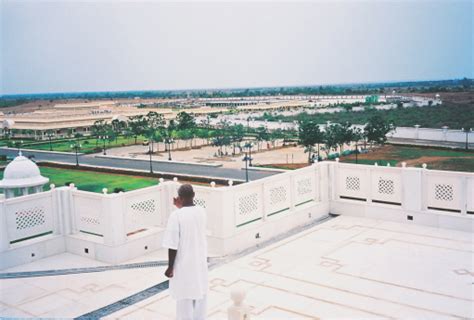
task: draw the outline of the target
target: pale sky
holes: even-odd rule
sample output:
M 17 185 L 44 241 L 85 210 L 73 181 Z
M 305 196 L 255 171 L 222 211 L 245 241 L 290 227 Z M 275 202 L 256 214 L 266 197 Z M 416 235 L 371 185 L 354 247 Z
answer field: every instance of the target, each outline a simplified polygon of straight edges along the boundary
M 473 77 L 473 2 L 452 0 L 440 1 L 360 1 L 264 2 L 221 2 L 95 1 L 42 1 L 0 0 L 1 35 L 0 42 L 0 94 L 61 92 L 214 88 L 328 84 L 412 80 L 429 80 Z

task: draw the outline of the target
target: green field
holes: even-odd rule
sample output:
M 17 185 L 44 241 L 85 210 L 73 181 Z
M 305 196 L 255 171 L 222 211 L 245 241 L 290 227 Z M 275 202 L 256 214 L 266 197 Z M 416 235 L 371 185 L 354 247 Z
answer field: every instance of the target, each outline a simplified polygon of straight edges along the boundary
M 40 150 L 45 150 L 49 151 L 52 146 L 52 151 L 67 152 L 75 152 L 71 147 L 72 141 L 77 141 L 81 144 L 81 148 L 79 152 L 84 153 L 90 153 L 101 152 L 103 147 L 103 141 L 88 137 L 90 138 L 71 139 L 71 141 L 58 141 L 56 142 L 52 141 L 51 147 L 49 141 L 41 142 L 42 143 L 25 144 L 22 148 Z M 106 148 L 121 147 L 135 144 L 135 139 L 132 137 L 128 138 L 121 136 L 115 140 L 106 142 Z M 141 143 L 146 139 L 142 136 L 137 138 L 137 143 Z
M 434 148 L 425 147 L 403 146 L 387 145 L 365 154 L 358 154 L 358 164 L 373 164 L 376 162 L 380 165 L 385 166 L 388 162 L 392 166 L 401 166 L 401 162 L 406 162 L 408 167 L 421 167 L 423 163 L 427 164 L 429 169 L 457 171 L 463 171 L 474 172 L 474 151 L 469 151 Z M 348 156 L 344 156 L 340 158 L 341 162 L 355 163 L 355 154 Z
M 40 167 L 41 174 L 51 180 L 46 187 L 45 185 L 45 190 L 49 190 L 49 184 L 53 183 L 56 187 L 63 186 L 67 183 L 74 183 L 79 190 L 95 192 L 101 193 L 103 188 L 107 188 L 110 194 L 116 188 L 122 188 L 126 191 L 129 191 L 146 187 L 158 184 L 158 179 L 154 178 L 117 174 L 96 172 L 71 169 L 66 169 L 46 167 Z M 0 173 L 0 179 L 3 178 L 3 169 Z

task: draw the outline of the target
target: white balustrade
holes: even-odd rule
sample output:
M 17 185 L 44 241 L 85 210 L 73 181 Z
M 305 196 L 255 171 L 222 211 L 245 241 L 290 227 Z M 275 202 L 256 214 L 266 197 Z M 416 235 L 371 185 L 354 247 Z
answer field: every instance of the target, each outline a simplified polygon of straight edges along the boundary
M 241 245 L 250 246 L 265 232 L 266 239 L 308 222 L 308 218 L 313 219 L 329 213 L 346 214 L 362 214 L 383 219 L 406 219 L 418 214 L 423 215 L 420 221 L 426 221 L 430 217 L 441 217 L 439 225 L 474 231 L 474 174 L 432 170 L 420 168 L 405 168 L 347 164 L 335 162 L 323 162 L 301 169 L 291 171 L 243 184 L 219 187 L 195 186 L 195 204 L 204 208 L 207 213 L 207 232 L 216 253 L 227 254 Z M 141 237 L 133 236 L 147 230 L 146 235 L 154 235 L 152 240 L 142 240 L 145 247 L 151 241 L 159 242 L 159 236 L 166 224 L 169 215 L 175 208 L 172 201 L 180 184 L 176 181 L 161 181 L 159 185 L 128 192 L 105 194 L 80 191 L 73 187 L 59 187 L 46 192 L 9 199 L 0 199 L 0 259 L 3 252 L 32 242 L 27 239 L 36 238 L 35 243 L 52 238 L 45 235 L 74 237 L 76 248 L 74 252 L 79 252 L 84 249 L 76 247 L 88 241 L 110 248 L 126 247 Z M 449 218 L 466 220 L 443 224 Z

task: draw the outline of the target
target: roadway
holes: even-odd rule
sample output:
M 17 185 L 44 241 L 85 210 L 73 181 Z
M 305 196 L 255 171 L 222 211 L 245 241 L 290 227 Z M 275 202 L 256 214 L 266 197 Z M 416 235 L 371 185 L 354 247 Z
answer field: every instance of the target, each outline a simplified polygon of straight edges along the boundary
M 213 167 L 209 167 L 197 165 L 172 162 L 168 163 L 160 161 L 161 162 L 153 162 L 153 172 L 160 173 L 186 175 L 208 177 L 213 177 L 225 179 L 240 180 L 245 180 L 245 170 L 227 168 Z M 95 157 L 95 155 L 79 155 L 79 164 L 95 166 L 109 167 L 119 169 L 128 169 L 149 171 L 150 166 L 148 161 L 129 159 L 116 159 Z M 34 161 L 62 162 L 60 163 L 75 164 L 77 159 L 74 154 L 66 154 L 43 152 L 28 151 L 22 150 L 22 154 L 27 157 L 34 156 Z M 249 180 L 256 180 L 276 174 L 276 172 L 248 170 Z M 11 157 L 18 155 L 18 150 L 5 148 L 0 148 L 0 155 L 5 155 Z

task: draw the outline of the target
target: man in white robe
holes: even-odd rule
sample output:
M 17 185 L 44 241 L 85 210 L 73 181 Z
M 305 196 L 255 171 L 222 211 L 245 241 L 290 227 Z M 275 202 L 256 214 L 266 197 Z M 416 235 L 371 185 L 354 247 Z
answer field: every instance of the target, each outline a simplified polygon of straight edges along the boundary
M 178 209 L 170 215 L 164 235 L 163 240 L 163 247 L 168 248 L 169 264 L 165 274 L 169 279 L 169 290 L 171 295 L 177 302 L 177 320 L 204 320 L 206 317 L 206 300 L 208 285 L 207 247 L 206 232 L 206 215 L 205 210 L 201 207 L 194 205 L 194 192 L 191 185 L 185 184 L 178 189 L 178 197 L 174 199 L 174 204 Z

